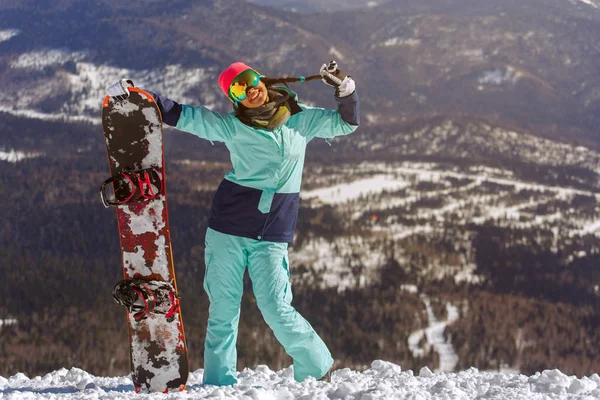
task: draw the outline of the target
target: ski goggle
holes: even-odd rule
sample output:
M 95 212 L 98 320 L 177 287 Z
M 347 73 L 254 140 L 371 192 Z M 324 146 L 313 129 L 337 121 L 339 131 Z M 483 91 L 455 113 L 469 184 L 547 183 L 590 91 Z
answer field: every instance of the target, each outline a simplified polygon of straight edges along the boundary
M 230 99 L 235 102 L 240 102 L 244 100 L 247 96 L 247 89 L 254 87 L 258 85 L 262 76 L 256 71 L 252 69 L 247 70 L 242 72 L 234 79 L 229 88 L 228 94 Z

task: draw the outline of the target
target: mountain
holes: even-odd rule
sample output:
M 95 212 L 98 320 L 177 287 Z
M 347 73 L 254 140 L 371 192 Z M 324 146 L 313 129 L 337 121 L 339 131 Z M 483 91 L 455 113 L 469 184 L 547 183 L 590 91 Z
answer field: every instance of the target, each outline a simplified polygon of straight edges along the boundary
M 432 114 L 480 116 L 533 128 L 539 132 L 553 133 L 562 139 L 586 136 L 589 143 L 597 144 L 598 138 L 593 132 L 599 105 L 598 72 L 588 54 L 597 54 L 599 48 L 591 38 L 598 35 L 600 10 L 589 5 L 565 2 L 545 1 L 516 2 L 506 1 L 463 1 L 445 2 L 409 2 L 391 1 L 379 7 L 341 15 L 329 14 L 301 17 L 300 22 L 309 29 L 319 31 L 333 41 L 348 45 L 352 54 L 361 54 L 362 59 L 353 59 L 352 71 L 378 95 L 368 98 L 370 104 L 378 106 L 375 110 L 367 109 L 371 120 L 392 122 L 416 115 Z M 344 29 L 336 29 L 334 21 L 344 21 Z
M 54 2 L 52 8 L 37 0 L 0 2 L 0 27 L 4 41 L 0 43 L 1 109 L 14 111 L 26 109 L 51 114 L 98 116 L 93 105 L 109 83 L 124 76 L 177 99 L 227 109 L 215 83 L 219 71 L 231 62 L 242 59 L 268 75 L 313 75 L 322 63 L 334 57 L 358 81 L 365 115 L 370 124 L 386 124 L 420 115 L 469 116 L 508 122 L 533 130 L 538 134 L 597 147 L 598 108 L 600 104 L 599 74 L 596 65 L 600 50 L 594 39 L 600 34 L 600 11 L 595 1 L 533 0 L 528 2 L 455 0 L 447 2 L 389 1 L 371 8 L 318 14 L 300 15 L 234 0 L 191 2 L 175 0 L 167 8 L 159 2 L 146 0 L 123 6 L 107 1 L 96 3 L 72 0 Z M 297 86 L 304 100 L 333 105 L 325 89 L 313 83 Z
M 0 233 L 0 320 L 17 321 L 0 328 L 0 376 L 44 374 L 72 364 L 98 376 L 124 376 L 129 368 L 122 311 L 109 296 L 122 271 L 113 210 L 102 208 L 97 191 L 109 172 L 98 120 L 106 86 L 123 77 L 177 100 L 228 112 L 231 106 L 215 84 L 219 71 L 235 60 L 243 60 L 269 75 L 313 75 L 322 63 L 334 58 L 357 82 L 364 124 L 353 135 L 329 141 L 313 140 L 307 150 L 298 224 L 290 255 L 295 305 L 330 346 L 339 366 L 360 370 L 379 357 L 416 371 L 425 366 L 448 372 L 475 367 L 484 370 L 509 368 L 527 374 L 555 367 L 567 374 L 592 375 L 600 366 L 600 283 L 600 144 L 597 133 L 600 92 L 597 1 L 533 0 L 524 3 L 510 0 L 388 1 L 357 9 L 335 1 L 343 10 L 299 13 L 233 0 L 159 2 L 146 0 L 128 4 L 109 1 L 58 0 L 50 4 L 34 0 L 0 0 L 0 208 L 3 212 Z M 165 137 L 171 231 L 193 370 L 201 368 L 208 299 L 200 287 L 204 270 L 204 234 L 213 192 L 231 166 L 226 148 L 168 128 Z M 274 370 L 291 364 L 256 308 L 250 280 L 246 278 L 240 325 L 239 369 L 267 363 Z M 306 103 L 335 108 L 331 89 L 318 81 L 291 85 Z

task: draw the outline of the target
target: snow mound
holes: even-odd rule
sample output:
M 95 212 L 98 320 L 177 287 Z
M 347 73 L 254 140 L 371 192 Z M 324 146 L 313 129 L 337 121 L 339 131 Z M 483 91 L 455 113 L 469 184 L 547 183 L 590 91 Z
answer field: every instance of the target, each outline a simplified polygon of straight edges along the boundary
M 512 373 L 481 372 L 474 368 L 456 373 L 434 373 L 424 366 L 416 377 L 412 370 L 402 371 L 401 366 L 385 361 L 377 360 L 372 363 L 370 368 L 362 372 L 354 371 L 346 368 L 333 371 L 331 382 L 323 382 L 310 378 L 301 383 L 293 381 L 293 366 L 276 372 L 261 364 L 254 369 L 245 369 L 239 373 L 239 384 L 226 387 L 202 386 L 203 369 L 190 374 L 187 390 L 169 394 L 168 399 L 286 400 L 300 399 L 305 400 L 322 399 L 366 400 L 387 399 L 436 400 L 448 399 L 461 400 L 475 399 L 484 400 L 519 400 L 566 399 L 589 400 L 600 398 L 600 378 L 597 374 L 579 379 L 573 376 L 568 376 L 558 370 L 546 370 L 530 376 Z M 38 398 L 83 399 L 128 399 L 157 398 L 164 395 L 150 394 L 135 394 L 130 377 L 96 377 L 78 368 L 64 368 L 41 377 L 29 378 L 21 372 L 7 378 L 0 377 L 0 397 L 13 399 Z

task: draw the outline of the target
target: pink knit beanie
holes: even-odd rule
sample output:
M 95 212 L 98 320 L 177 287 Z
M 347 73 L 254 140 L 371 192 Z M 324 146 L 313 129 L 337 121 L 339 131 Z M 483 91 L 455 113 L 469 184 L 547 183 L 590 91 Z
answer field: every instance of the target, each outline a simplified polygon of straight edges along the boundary
M 218 80 L 218 84 L 221 89 L 226 96 L 229 96 L 229 88 L 231 84 L 238 75 L 243 72 L 247 70 L 252 68 L 245 64 L 241 62 L 237 62 L 232 64 L 220 73 Z

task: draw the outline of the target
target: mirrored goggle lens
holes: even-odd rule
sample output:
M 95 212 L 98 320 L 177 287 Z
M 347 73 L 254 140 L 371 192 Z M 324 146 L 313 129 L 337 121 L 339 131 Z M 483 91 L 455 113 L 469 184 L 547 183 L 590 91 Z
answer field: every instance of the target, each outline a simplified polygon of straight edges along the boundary
M 230 86 L 229 91 L 229 96 L 235 101 L 243 101 L 246 97 L 246 89 L 257 86 L 260 80 L 260 75 L 256 71 L 252 70 L 246 70 L 238 75 L 235 79 Z

